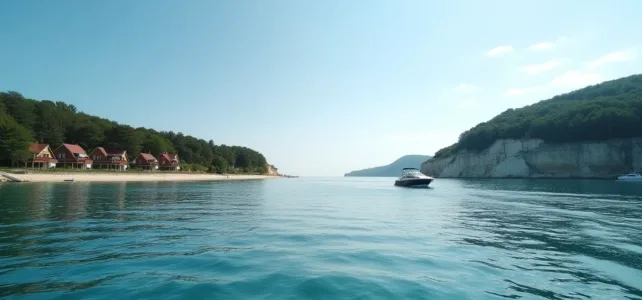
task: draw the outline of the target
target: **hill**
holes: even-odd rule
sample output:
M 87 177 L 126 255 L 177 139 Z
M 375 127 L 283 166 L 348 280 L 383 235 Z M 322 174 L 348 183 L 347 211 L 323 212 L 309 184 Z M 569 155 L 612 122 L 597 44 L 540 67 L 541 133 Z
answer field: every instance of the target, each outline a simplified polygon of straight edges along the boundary
M 490 120 L 479 124 L 461 134 L 457 143 L 440 150 L 435 154 L 435 158 L 439 158 L 453 155 L 462 150 L 466 150 L 479 152 L 489 147 L 498 140 L 513 139 L 539 139 L 551 143 L 569 143 L 587 141 L 601 141 L 610 139 L 642 137 L 642 73 L 586 87 L 569 93 L 556 96 L 550 99 L 517 109 L 509 109 Z
M 412 167 L 419 168 L 422 163 L 427 160 L 431 158 L 431 156 L 421 155 L 406 155 L 396 160 L 388 165 L 353 171 L 343 175 L 347 177 L 349 176 L 362 177 L 394 177 L 398 176 L 403 168 Z
M 75 106 L 63 102 L 41 101 L 25 98 L 18 92 L 0 92 L 0 165 L 18 165 L 26 161 L 31 156 L 28 151 L 30 143 L 36 142 L 49 144 L 53 147 L 66 143 L 78 144 L 89 151 L 99 146 L 126 150 L 130 158 L 142 152 L 157 155 L 165 151 L 178 153 L 183 163 L 183 170 L 221 172 L 267 173 L 267 165 L 265 157 L 258 151 L 245 147 L 237 146 L 215 145 L 213 140 L 208 141 L 173 131 L 161 132 L 141 127 L 136 128 L 98 117 L 79 112 Z

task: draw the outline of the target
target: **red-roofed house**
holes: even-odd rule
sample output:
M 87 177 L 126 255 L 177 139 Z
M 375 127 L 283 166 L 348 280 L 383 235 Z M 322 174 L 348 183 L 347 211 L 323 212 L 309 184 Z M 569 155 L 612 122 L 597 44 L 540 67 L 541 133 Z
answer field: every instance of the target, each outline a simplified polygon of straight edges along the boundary
M 102 147 L 98 147 L 92 151 L 89 156 L 93 161 L 93 167 L 115 169 L 123 171 L 128 169 L 129 162 L 125 150 L 113 149 L 106 149 Z
M 173 153 L 163 152 L 159 157 L 159 165 L 160 169 L 165 170 L 171 170 L 175 171 L 180 170 L 180 164 L 177 153 Z
M 58 165 L 69 166 L 75 168 L 88 169 L 92 167 L 93 162 L 89 157 L 83 148 L 78 145 L 74 144 L 67 144 L 65 143 L 60 146 L 54 150 L 54 154 L 58 161 Z
M 135 167 L 145 169 L 153 170 L 157 170 L 158 168 L 158 161 L 152 154 L 148 153 L 140 153 L 132 162 L 132 166 Z
M 38 167 L 39 168 L 52 168 L 56 167 L 57 161 L 54 156 L 53 152 L 48 144 L 42 144 L 34 143 L 29 146 L 29 150 L 33 156 L 29 159 L 28 163 L 30 163 L 32 168 Z

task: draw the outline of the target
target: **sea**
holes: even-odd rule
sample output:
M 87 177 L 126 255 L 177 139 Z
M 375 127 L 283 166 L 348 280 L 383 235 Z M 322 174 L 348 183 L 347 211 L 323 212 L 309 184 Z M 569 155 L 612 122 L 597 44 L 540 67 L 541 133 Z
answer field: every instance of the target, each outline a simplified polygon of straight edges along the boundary
M 0 299 L 497 299 L 642 299 L 642 183 L 607 180 L 483 179 L 475 180 L 436 179 L 428 189 L 393 187 L 394 178 L 304 177 L 300 178 L 213 182 L 103 183 L 29 183 L 0 185 Z

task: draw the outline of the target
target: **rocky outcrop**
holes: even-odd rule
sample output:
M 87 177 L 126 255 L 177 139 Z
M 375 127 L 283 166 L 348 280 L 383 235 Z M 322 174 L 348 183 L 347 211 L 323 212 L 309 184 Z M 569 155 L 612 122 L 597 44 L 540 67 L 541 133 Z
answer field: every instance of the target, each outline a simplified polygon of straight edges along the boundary
M 273 165 L 268 164 L 267 167 L 267 175 L 272 176 L 279 176 L 278 169 Z
M 437 177 L 450 177 L 473 178 L 477 177 L 496 178 L 614 178 L 620 174 L 635 171 L 642 171 L 642 137 L 632 139 L 617 139 L 605 141 L 593 142 L 553 144 L 536 139 L 512 140 L 498 140 L 490 147 L 479 153 L 471 151 L 461 151 L 455 155 L 427 160 L 421 166 L 422 173 Z

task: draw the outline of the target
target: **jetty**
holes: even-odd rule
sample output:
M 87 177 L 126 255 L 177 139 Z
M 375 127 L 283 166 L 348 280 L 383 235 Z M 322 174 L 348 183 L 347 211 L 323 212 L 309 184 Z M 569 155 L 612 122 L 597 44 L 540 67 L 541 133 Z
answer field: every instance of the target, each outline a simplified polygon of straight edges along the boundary
M 298 178 L 299 176 L 292 175 L 280 174 L 279 175 L 279 176 L 287 178 Z
M 6 181 L 13 182 L 25 182 L 27 181 L 20 178 L 5 172 L 0 172 L 0 179 L 4 178 Z

